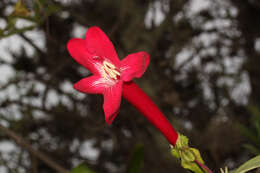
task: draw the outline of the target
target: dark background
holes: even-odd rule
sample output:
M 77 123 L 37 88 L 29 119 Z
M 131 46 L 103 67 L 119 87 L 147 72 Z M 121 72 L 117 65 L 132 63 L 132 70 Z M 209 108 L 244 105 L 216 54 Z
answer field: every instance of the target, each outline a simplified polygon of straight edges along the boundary
M 160 133 L 138 112 L 123 99 L 119 114 L 111 126 L 105 123 L 102 107 L 102 96 L 81 94 L 72 89 L 72 84 L 89 75 L 88 71 L 84 69 L 71 58 L 66 49 L 67 41 L 75 37 L 83 37 L 87 28 L 95 25 L 100 27 L 111 39 L 121 59 L 132 52 L 145 51 L 151 55 L 151 61 L 148 69 L 141 79 L 135 80 L 157 104 L 177 130 L 190 138 L 190 145 L 199 149 L 207 165 L 218 173 L 220 167 L 228 166 L 231 170 L 255 155 L 260 154 L 260 54 L 260 4 L 258 0 L 195 0 L 73 0 L 48 0 L 22 1 L 26 12 L 12 9 L 17 1 L 1 0 L 0 5 L 0 37 L 0 45 L 8 44 L 1 48 L 0 61 L 0 72 L 3 79 L 0 84 L 0 123 L 20 136 L 34 147 L 68 170 L 82 162 L 87 163 L 90 168 L 101 173 L 126 172 L 131 157 L 137 145 L 144 145 L 144 155 L 142 172 L 148 173 L 185 172 L 177 161 L 170 155 L 168 143 Z M 0 168 L 4 173 L 20 172 L 47 173 L 55 171 L 20 145 L 16 144 L 4 131 L 0 131 Z M 20 49 L 11 49 L 19 43 Z M 6 75 L 7 68 L 12 75 Z M 3 52 L 10 54 L 8 59 Z M 32 52 L 28 54 L 28 46 Z

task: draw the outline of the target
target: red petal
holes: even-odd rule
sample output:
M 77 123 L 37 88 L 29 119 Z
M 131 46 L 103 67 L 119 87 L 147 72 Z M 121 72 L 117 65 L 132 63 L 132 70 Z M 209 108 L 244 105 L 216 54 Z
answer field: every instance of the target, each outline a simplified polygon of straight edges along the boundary
M 135 76 L 137 78 L 141 77 L 146 70 L 149 64 L 150 58 L 149 54 L 145 52 L 139 52 L 137 53 L 131 54 L 129 55 L 121 61 L 121 65 L 120 67 L 122 74 L 122 80 L 127 82 L 128 81 L 132 80 Z
M 100 57 L 108 59 L 117 66 L 119 65 L 120 61 L 119 59 L 112 43 L 103 31 L 98 27 L 97 27 L 93 26 L 95 27 L 90 27 L 87 31 L 86 36 L 86 40 L 87 48 L 89 52 L 95 54 Z
M 99 69 L 96 69 L 95 63 L 98 63 L 93 59 L 93 55 L 92 55 L 88 52 L 86 48 L 86 44 L 85 40 L 76 38 L 74 38 L 69 41 L 67 45 L 67 48 L 70 54 L 78 63 L 82 65 L 86 68 L 92 73 L 95 74 L 99 73 L 98 70 Z
M 105 114 L 105 119 L 108 124 L 111 124 L 114 119 L 118 113 L 120 105 L 122 92 L 122 81 L 119 81 L 118 83 L 111 87 L 107 88 L 106 89 L 104 93 L 104 102 L 103 107 Z
M 74 88 L 79 91 L 81 92 L 93 94 L 102 94 L 105 90 L 106 86 L 106 82 L 105 84 L 104 79 L 98 76 L 92 75 L 94 76 L 87 77 L 89 78 L 84 78 L 78 82 L 74 84 Z

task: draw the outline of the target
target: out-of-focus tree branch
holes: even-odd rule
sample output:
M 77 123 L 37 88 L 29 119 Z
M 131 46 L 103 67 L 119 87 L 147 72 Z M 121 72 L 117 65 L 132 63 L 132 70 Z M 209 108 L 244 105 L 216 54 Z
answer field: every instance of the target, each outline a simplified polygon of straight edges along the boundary
M 43 153 L 33 148 L 29 143 L 19 136 L 16 133 L 1 125 L 0 126 L 0 130 L 4 132 L 6 135 L 12 139 L 19 145 L 25 149 L 33 155 L 55 170 L 60 173 L 68 173 L 70 172 L 58 164 L 46 155 Z

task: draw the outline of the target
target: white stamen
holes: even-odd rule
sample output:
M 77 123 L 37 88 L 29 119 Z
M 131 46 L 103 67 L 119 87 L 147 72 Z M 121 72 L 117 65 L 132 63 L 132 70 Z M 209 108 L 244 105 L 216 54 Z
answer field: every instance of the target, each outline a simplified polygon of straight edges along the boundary
M 111 78 L 116 80 L 118 78 L 116 77 L 121 75 L 119 71 L 117 71 L 116 66 L 111 63 L 107 62 L 108 61 L 103 61 L 103 66 L 101 67 L 102 71 L 102 76 L 103 74 L 104 78 L 109 79 L 108 76 Z

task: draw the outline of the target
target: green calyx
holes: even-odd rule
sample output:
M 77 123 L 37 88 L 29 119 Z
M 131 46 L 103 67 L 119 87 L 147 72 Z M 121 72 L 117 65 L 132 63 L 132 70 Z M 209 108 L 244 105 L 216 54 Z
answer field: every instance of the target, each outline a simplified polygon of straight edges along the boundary
M 200 153 L 197 149 L 189 147 L 188 144 L 188 138 L 185 136 L 181 134 L 178 134 L 178 139 L 176 143 L 176 145 L 171 148 L 171 154 L 175 157 L 181 160 L 181 164 L 183 168 L 188 169 L 196 173 L 205 173 L 204 169 L 201 168 L 198 164 L 198 162 L 202 164 L 204 164 L 204 162 L 202 158 L 201 157 Z

